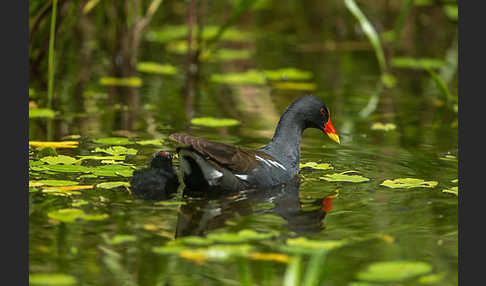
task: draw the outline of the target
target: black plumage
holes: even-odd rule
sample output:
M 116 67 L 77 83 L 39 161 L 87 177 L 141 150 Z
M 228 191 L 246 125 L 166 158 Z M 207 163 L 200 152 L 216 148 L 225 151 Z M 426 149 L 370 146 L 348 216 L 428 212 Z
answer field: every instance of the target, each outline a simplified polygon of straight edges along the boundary
M 172 165 L 172 159 L 173 157 L 171 153 L 165 151 L 161 151 L 156 153 L 150 163 L 150 167 L 138 170 L 135 171 L 130 181 L 132 194 L 136 198 L 147 200 L 166 200 L 170 198 L 172 194 L 176 192 L 179 185 L 178 179 Z

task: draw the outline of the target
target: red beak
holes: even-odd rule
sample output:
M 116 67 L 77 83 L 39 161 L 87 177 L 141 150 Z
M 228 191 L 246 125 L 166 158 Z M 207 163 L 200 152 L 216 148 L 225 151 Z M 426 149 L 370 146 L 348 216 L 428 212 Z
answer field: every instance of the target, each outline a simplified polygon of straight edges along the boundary
M 330 117 L 325 125 L 324 123 L 324 131 L 329 137 L 332 140 L 339 144 L 340 144 L 339 136 L 338 135 L 336 131 L 331 122 Z

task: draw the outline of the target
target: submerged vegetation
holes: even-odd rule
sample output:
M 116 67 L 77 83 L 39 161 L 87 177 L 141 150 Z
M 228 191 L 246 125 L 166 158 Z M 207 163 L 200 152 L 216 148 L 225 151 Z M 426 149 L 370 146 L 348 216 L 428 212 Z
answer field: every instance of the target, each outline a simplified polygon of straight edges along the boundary
M 38 285 L 191 285 L 203 282 L 208 285 L 457 285 L 457 198 L 460 194 L 457 175 L 457 1 L 402 0 L 382 1 L 287 1 L 257 0 L 219 1 L 151 1 L 29 1 L 30 22 L 29 149 L 29 284 Z M 129 181 L 135 170 L 146 168 L 154 154 L 161 150 L 176 152 L 176 146 L 167 138 L 171 133 L 184 132 L 221 142 L 257 148 L 269 141 L 282 111 L 294 98 L 310 93 L 325 100 L 342 145 L 333 144 L 318 131 L 306 131 L 302 139 L 299 179 L 274 189 L 198 198 L 183 195 L 183 185 L 168 201 L 144 201 L 133 198 Z M 180 168 L 177 154 L 173 160 L 176 169 Z

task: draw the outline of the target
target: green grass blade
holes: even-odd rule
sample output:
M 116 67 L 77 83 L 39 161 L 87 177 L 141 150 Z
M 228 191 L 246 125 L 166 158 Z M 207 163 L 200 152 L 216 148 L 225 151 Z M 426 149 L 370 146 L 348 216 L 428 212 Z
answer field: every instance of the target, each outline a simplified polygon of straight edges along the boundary
M 237 258 L 238 271 L 240 276 L 240 285 L 246 286 L 250 286 L 253 284 L 250 276 L 249 269 L 249 263 L 247 259 L 241 258 Z
M 437 87 L 439 91 L 449 103 L 450 102 L 454 99 L 453 98 L 446 84 L 442 79 L 436 72 L 429 68 L 427 70 L 431 76 Z
M 58 0 L 53 0 L 51 17 L 50 30 L 49 40 L 48 61 L 48 107 L 51 108 L 53 95 L 54 78 L 54 74 L 55 70 L 54 64 L 55 50 L 54 52 L 55 36 L 56 18 L 57 10 L 57 6 Z
M 397 46 L 400 41 L 400 36 L 404 26 L 405 20 L 407 15 L 414 3 L 414 0 L 405 0 L 402 5 L 402 7 L 400 11 L 400 13 L 395 23 L 393 31 L 394 31 L 394 45 Z
M 344 0 L 345 5 L 348 9 L 358 21 L 363 31 L 366 35 L 374 48 L 377 59 L 382 73 L 385 73 L 387 69 L 386 62 L 380 39 L 376 31 L 373 26 L 366 17 L 356 4 L 354 0 Z
M 302 269 L 302 257 L 299 255 L 295 255 L 292 259 L 286 270 L 284 280 L 284 286 L 297 286 L 300 284 L 300 280 Z
M 317 286 L 319 281 L 319 276 L 321 272 L 321 268 L 324 263 L 326 255 L 326 251 L 321 251 L 311 256 L 311 259 L 308 265 L 307 270 L 305 273 L 304 279 L 303 286 Z

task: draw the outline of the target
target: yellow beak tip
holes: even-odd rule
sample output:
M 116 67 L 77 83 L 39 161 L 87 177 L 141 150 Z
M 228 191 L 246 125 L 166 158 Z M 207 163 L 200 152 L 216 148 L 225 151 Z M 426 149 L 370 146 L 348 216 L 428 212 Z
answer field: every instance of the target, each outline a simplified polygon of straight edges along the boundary
M 327 134 L 331 140 L 339 144 L 340 144 L 340 140 L 338 135 L 337 134 L 329 133 Z

